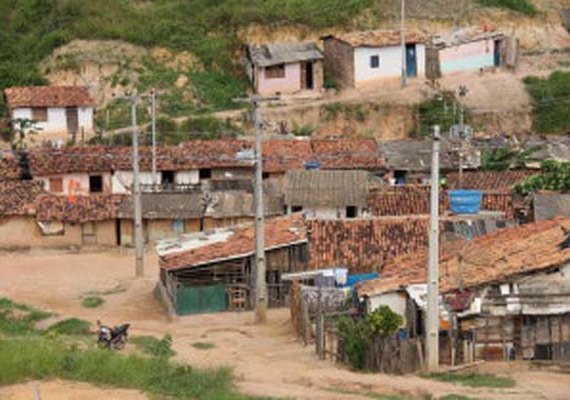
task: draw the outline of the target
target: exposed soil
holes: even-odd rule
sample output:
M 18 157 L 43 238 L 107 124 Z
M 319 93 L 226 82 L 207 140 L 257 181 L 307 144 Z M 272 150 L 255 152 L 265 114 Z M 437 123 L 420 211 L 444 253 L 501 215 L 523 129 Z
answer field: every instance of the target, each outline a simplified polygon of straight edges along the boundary
M 0 387 L 0 399 L 5 400 L 26 400 L 37 399 L 48 400 L 52 399 L 63 400 L 78 400 L 95 399 L 118 400 L 146 400 L 149 398 L 144 394 L 134 390 L 122 390 L 103 388 L 83 383 L 62 381 L 56 380 L 55 381 L 41 382 L 34 381 L 21 384 L 4 387 Z M 39 397 L 35 396 L 39 393 Z
M 0 254 L 0 295 L 66 316 L 84 318 L 94 323 L 98 318 L 109 324 L 131 322 L 134 334 L 161 336 L 168 332 L 173 336 L 177 360 L 200 366 L 228 365 L 234 368 L 239 389 L 249 394 L 308 399 L 366 399 L 359 395 L 343 394 L 346 390 L 359 393 L 373 392 L 385 394 L 406 393 L 417 395 L 429 393 L 437 397 L 451 393 L 486 399 L 567 399 L 567 389 L 570 385 L 570 375 L 530 369 L 526 363 L 508 364 L 509 368 L 494 363 L 497 373 L 511 376 L 517 380 L 517 387 L 510 389 L 476 389 L 424 379 L 416 376 L 393 376 L 355 373 L 328 361 L 317 361 L 313 348 L 300 345 L 292 334 L 288 309 L 270 310 L 268 326 L 253 325 L 251 312 L 207 314 L 177 318 L 174 322 L 167 322 L 152 293 L 157 277 L 156 256 L 147 254 L 146 279 L 134 280 L 134 260 L 131 252 L 114 250 L 106 252 L 82 253 L 66 253 L 47 251 L 22 254 L 10 253 Z M 42 384 L 46 391 L 42 398 L 48 398 L 49 388 L 53 386 L 69 394 L 69 399 L 82 398 L 125 398 L 131 399 L 145 398 L 135 393 L 121 394 L 116 397 L 108 397 L 110 392 L 87 385 L 79 385 L 56 381 Z M 26 384 L 0 390 L 0 398 L 19 399 L 19 393 L 30 398 L 34 385 Z M 95 291 L 107 300 L 100 308 L 88 309 L 81 305 L 82 296 Z M 207 350 L 197 349 L 191 345 L 197 342 L 206 342 L 215 346 Z M 78 390 L 103 390 L 82 397 Z

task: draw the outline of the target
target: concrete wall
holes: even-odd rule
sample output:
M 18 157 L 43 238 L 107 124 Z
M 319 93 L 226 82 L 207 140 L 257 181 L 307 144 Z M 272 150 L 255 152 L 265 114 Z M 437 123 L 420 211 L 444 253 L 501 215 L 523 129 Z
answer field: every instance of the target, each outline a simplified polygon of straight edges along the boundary
M 355 82 L 358 87 L 359 83 L 377 80 L 400 78 L 402 67 L 402 51 L 400 46 L 388 46 L 390 47 L 374 48 L 363 47 L 354 49 L 354 58 Z M 421 44 L 416 44 L 416 54 L 417 76 L 420 77 L 424 76 L 425 70 L 425 46 Z M 379 68 L 370 68 L 370 57 L 374 55 L 379 55 Z
M 439 51 L 439 57 L 441 65 L 441 70 L 442 74 L 453 73 L 453 72 L 474 70 L 481 68 L 490 67 L 494 66 L 494 55 L 495 45 L 494 40 L 483 40 L 475 42 L 467 43 L 443 49 Z
M 49 139 L 55 139 L 68 140 L 69 138 L 67 127 L 66 108 L 47 108 L 47 121 L 43 122 L 38 122 L 36 125 L 39 131 L 36 140 Z M 81 132 L 83 128 L 87 138 L 93 135 L 94 129 L 93 117 L 94 113 L 93 107 L 78 107 L 78 140 L 81 139 Z M 12 110 L 12 119 L 32 119 L 32 108 L 17 108 Z
M 354 78 L 354 52 L 351 46 L 337 39 L 332 38 L 324 40 L 324 55 L 325 57 L 324 68 L 328 76 L 343 88 L 354 87 L 355 83 Z
M 373 296 L 368 299 L 368 312 L 372 312 L 377 309 L 381 306 L 385 305 L 390 307 L 392 311 L 398 314 L 403 317 L 403 322 L 402 326 L 406 326 L 406 308 L 407 298 L 405 293 L 399 292 L 390 292 L 392 293 L 387 293 L 376 296 Z
M 33 217 L 21 216 L 0 217 L 0 249 L 30 248 L 37 247 L 58 247 L 81 246 L 81 227 L 78 225 L 73 225 L 65 224 L 63 235 L 57 235 L 45 236 Z
M 229 168 L 227 169 L 212 169 L 212 179 L 254 179 L 254 170 L 250 168 Z
M 285 76 L 282 78 L 266 78 L 264 68 L 257 68 L 257 77 L 258 93 L 262 95 L 268 95 L 278 93 L 294 93 L 301 90 L 301 63 L 290 63 L 285 65 Z
M 61 193 L 67 195 L 71 194 L 80 195 L 84 195 L 89 194 L 89 175 L 102 175 L 103 183 L 103 193 L 110 194 L 112 190 L 112 179 L 110 173 L 99 173 L 87 174 L 81 173 L 83 174 L 76 174 L 54 175 L 47 177 L 38 177 L 34 179 L 43 182 L 45 190 L 49 192 L 58 194 Z M 54 192 L 50 185 L 50 178 L 61 178 L 63 185 L 63 192 Z M 72 194 L 71 187 L 75 187 Z
M 176 237 L 177 233 L 174 229 L 174 219 L 148 219 L 143 221 L 143 225 L 145 242 L 155 241 L 172 237 Z M 120 222 L 121 245 L 125 245 L 129 246 L 133 244 L 133 225 L 131 220 L 123 219 Z M 184 233 L 197 232 L 199 231 L 200 223 L 199 219 L 188 219 L 184 221 Z
M 111 190 L 113 194 L 126 194 L 130 193 L 129 189 L 132 184 L 133 179 L 133 175 L 132 171 L 116 171 L 113 175 L 111 181 Z M 140 183 L 144 185 L 150 185 L 153 183 L 152 174 L 151 172 L 141 172 L 139 176 L 140 176 Z M 157 183 L 160 184 L 161 182 L 161 174 L 157 172 Z
M 191 171 L 181 171 L 176 173 L 175 176 L 175 183 L 177 184 L 188 185 L 194 185 L 199 183 L 199 171 L 197 170 L 193 170 Z

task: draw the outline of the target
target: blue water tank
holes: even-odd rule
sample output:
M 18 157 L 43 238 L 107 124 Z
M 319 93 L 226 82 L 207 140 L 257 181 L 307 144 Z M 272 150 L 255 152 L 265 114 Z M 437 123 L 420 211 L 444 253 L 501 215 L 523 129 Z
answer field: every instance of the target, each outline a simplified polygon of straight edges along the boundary
M 472 190 L 453 190 L 449 192 L 450 207 L 452 212 L 456 214 L 478 214 L 481 208 L 482 194 L 482 191 Z
M 304 163 L 304 166 L 306 170 L 315 170 L 320 169 L 320 164 L 318 161 L 314 160 L 311 160 Z

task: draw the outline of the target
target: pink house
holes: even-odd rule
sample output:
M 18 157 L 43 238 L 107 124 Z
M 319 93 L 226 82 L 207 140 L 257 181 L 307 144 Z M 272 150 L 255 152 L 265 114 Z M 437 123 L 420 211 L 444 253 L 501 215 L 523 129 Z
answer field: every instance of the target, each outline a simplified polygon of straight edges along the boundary
M 315 43 L 299 43 L 297 44 L 277 44 L 255 45 L 249 46 L 247 50 L 247 61 L 246 66 L 248 75 L 258 94 L 262 95 L 285 94 L 292 94 L 303 91 L 319 91 L 322 87 L 324 78 L 323 69 L 323 55 Z

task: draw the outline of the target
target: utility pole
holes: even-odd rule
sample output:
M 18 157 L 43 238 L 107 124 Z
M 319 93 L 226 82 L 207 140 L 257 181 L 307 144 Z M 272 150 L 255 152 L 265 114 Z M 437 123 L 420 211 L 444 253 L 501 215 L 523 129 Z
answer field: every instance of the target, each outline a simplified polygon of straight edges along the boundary
M 429 246 L 428 269 L 427 296 L 426 333 L 426 352 L 427 368 L 428 372 L 437 372 L 439 365 L 439 306 L 438 302 L 439 294 L 439 287 L 438 283 L 439 277 L 439 176 L 440 128 L 437 124 L 433 129 L 432 159 L 431 168 L 431 189 L 430 212 Z
M 459 85 L 460 107 L 460 123 L 459 121 L 460 132 L 459 136 L 460 138 L 459 159 L 458 188 L 461 189 L 463 181 L 463 174 L 464 152 L 464 141 L 466 138 L 465 132 L 464 113 L 464 98 L 468 91 L 467 87 L 464 85 Z
M 405 0 L 401 0 L 401 27 L 400 31 L 401 35 L 401 42 L 402 60 L 401 83 L 402 88 L 406 87 L 407 83 L 407 75 L 406 50 L 405 27 Z
M 254 186 L 255 206 L 255 255 L 256 285 L 255 294 L 256 298 L 255 307 L 255 322 L 259 324 L 265 324 L 267 321 L 267 301 L 266 266 L 264 236 L 264 215 L 263 192 L 263 179 L 262 152 L 259 109 L 259 103 L 265 101 L 279 100 L 279 97 L 267 97 L 253 96 L 248 98 L 236 99 L 233 101 L 248 103 L 253 106 L 253 114 L 255 137 L 255 182 Z
M 134 233 L 135 255 L 135 259 L 136 277 L 144 277 L 144 247 L 142 227 L 142 212 L 141 195 L 139 171 L 138 131 L 137 124 L 137 109 L 138 97 L 135 93 L 130 96 L 131 105 L 132 127 L 132 150 L 133 154 L 132 158 L 133 164 L 133 194 L 134 216 Z
M 156 89 L 152 89 L 151 96 L 151 115 L 152 121 L 151 125 L 152 135 L 152 174 L 153 190 L 156 190 L 158 185 L 157 178 L 156 153 Z

